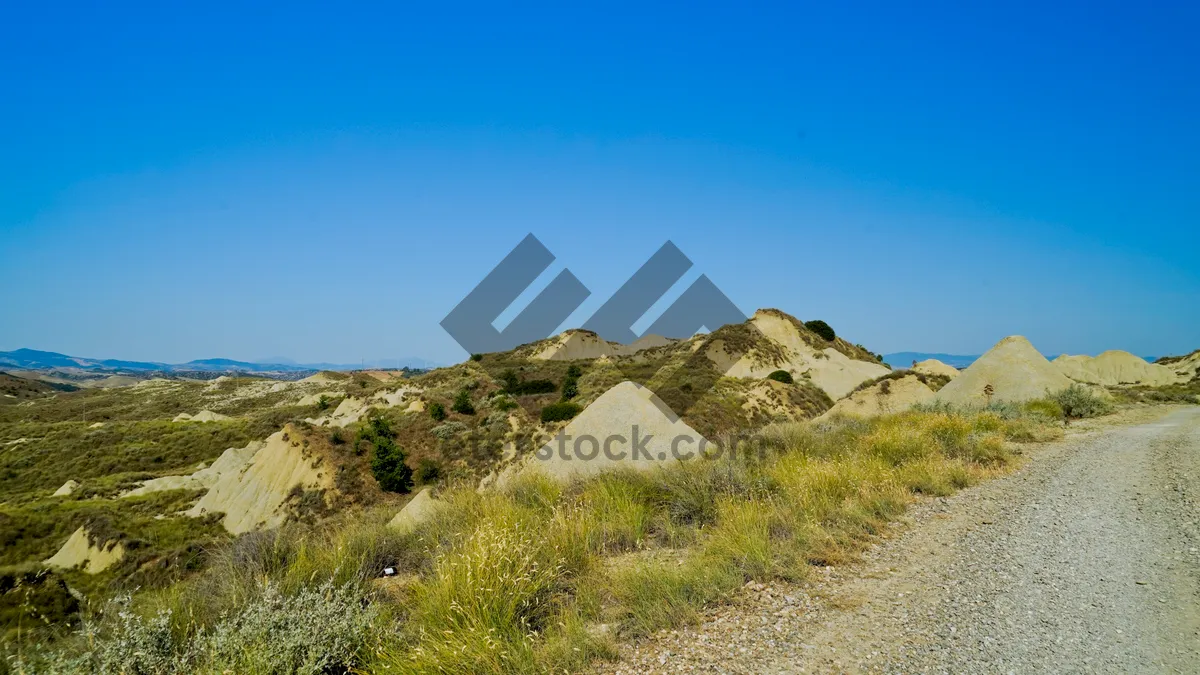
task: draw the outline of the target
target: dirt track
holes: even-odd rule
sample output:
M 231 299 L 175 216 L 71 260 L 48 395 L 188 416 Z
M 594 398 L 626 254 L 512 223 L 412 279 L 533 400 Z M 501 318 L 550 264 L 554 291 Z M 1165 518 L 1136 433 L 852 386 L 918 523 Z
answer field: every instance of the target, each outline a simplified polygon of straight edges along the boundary
M 1014 474 L 914 508 L 901 535 L 874 548 L 862 564 L 849 569 L 825 570 L 815 582 L 793 587 L 750 587 L 739 605 L 714 611 L 700 626 L 660 636 L 626 653 L 624 662 L 606 669 L 630 673 L 669 672 L 738 673 L 858 672 L 1005 673 L 1048 672 L 1200 672 L 1200 407 L 1138 414 L 1157 419 L 1132 426 L 1095 428 L 1033 451 L 1026 465 Z

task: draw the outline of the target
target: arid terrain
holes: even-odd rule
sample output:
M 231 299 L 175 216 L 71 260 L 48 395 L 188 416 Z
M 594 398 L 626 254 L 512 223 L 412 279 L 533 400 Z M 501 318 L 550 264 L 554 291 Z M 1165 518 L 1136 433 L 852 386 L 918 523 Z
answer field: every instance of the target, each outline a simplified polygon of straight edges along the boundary
M 1193 672 L 1200 659 L 1200 526 L 1196 519 L 1200 486 L 1200 407 L 1129 410 L 1097 424 L 1077 424 L 1065 440 L 1030 449 L 1016 472 L 949 497 L 926 499 L 898 522 L 855 565 L 819 568 L 808 581 L 797 584 L 748 584 L 737 603 L 707 615 L 696 627 L 667 632 L 623 653 L 622 664 L 597 671 L 622 673 L 1007 672 Z
M 1150 363 L 1124 352 L 1047 359 L 1025 337 L 1009 336 L 961 371 L 931 358 L 899 370 L 819 321 L 802 322 L 779 310 L 760 310 L 747 322 L 679 341 L 650 336 L 622 346 L 583 329 L 431 371 L 362 370 L 279 377 L 143 370 L 68 385 L 61 369 L 4 374 L 0 380 L 0 616 L 6 669 L 17 672 L 700 672 L 1184 670 L 1195 654 L 1195 469 L 1200 352 Z

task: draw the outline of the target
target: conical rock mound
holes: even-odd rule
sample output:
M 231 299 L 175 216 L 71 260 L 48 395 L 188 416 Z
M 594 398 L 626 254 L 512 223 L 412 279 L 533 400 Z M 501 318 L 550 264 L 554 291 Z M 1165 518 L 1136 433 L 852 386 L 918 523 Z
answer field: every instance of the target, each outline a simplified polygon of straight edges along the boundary
M 1023 401 L 1042 397 L 1048 394 L 1069 387 L 1073 382 L 1053 365 L 1023 336 L 1010 336 L 1002 340 L 938 392 L 936 400 L 956 404 L 984 404 L 988 402 Z
M 834 406 L 823 414 L 819 419 L 840 415 L 867 417 L 901 412 L 934 398 L 935 392 L 916 376 L 912 374 L 893 379 L 885 379 L 855 392 L 836 402 Z
M 500 485 L 517 474 L 537 471 L 562 482 L 611 470 L 628 469 L 647 471 L 697 457 L 703 443 L 710 454 L 716 452 L 704 437 L 684 422 L 648 388 L 626 381 L 611 388 L 594 401 L 545 445 L 501 476 Z

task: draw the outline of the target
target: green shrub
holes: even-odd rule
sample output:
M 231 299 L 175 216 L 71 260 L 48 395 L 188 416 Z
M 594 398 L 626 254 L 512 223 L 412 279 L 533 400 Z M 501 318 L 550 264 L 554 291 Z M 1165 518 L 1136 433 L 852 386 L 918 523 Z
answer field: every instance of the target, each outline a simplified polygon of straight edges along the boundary
M 358 443 L 367 442 L 372 448 L 371 470 L 382 489 L 389 492 L 408 493 L 413 486 L 412 471 L 405 462 L 406 454 L 396 443 L 393 431 L 385 418 L 376 416 L 371 418 L 366 426 L 359 430 Z
M 557 389 L 556 385 L 550 380 L 542 379 L 533 379 L 535 380 L 519 381 L 515 387 L 504 390 L 506 393 L 518 396 L 551 393 Z
M 1066 417 L 1079 419 L 1095 417 L 1112 413 L 1113 407 L 1108 401 L 1101 398 L 1090 389 L 1082 385 L 1074 384 L 1067 388 L 1049 396 L 1050 400 L 1058 404 Z
M 434 421 L 441 422 L 446 418 L 447 414 L 444 405 L 439 402 L 432 402 L 429 407 L 429 412 L 430 416 Z
M 475 409 L 470 399 L 468 391 L 462 390 L 457 394 L 452 406 L 452 411 L 466 415 L 471 415 L 475 414 Z
M 553 422 L 569 420 L 576 416 L 582 409 L 582 407 L 572 402 L 560 401 L 546 406 L 541 410 L 540 417 L 542 422 Z
M 793 384 L 794 382 L 793 376 L 789 372 L 782 370 L 775 370 L 766 377 L 768 379 L 787 384 Z
M 521 395 L 531 395 L 549 393 L 554 392 L 557 388 L 553 381 L 542 379 L 524 381 L 519 385 L 517 393 Z
M 414 475 L 418 485 L 429 485 L 437 482 L 441 477 L 443 473 L 440 464 L 434 460 L 427 458 L 423 458 L 419 463 Z
M 470 355 L 470 360 L 476 362 L 482 361 L 483 357 L 483 355 L 478 353 L 475 353 Z
M 578 395 L 578 381 L 582 374 L 582 369 L 577 365 L 570 365 L 563 380 L 561 399 L 563 401 L 568 401 L 574 398 Z
M 491 404 L 494 410 L 504 412 L 512 410 L 518 407 L 517 403 L 508 396 L 506 395 L 501 395 L 493 398 Z
M 520 379 L 516 372 L 511 369 L 505 369 L 499 377 L 503 385 L 503 392 L 514 396 L 533 395 L 555 392 L 557 387 L 552 381 L 544 379 L 524 380 Z
M 466 432 L 469 428 L 464 424 L 457 421 L 451 421 L 433 428 L 431 432 L 434 436 L 440 440 L 446 441 Z
M 379 612 L 354 585 L 335 586 L 331 581 L 317 587 L 301 590 L 294 594 L 285 594 L 272 584 L 257 590 L 236 615 L 221 618 L 209 631 L 199 631 L 192 635 L 182 635 L 173 630 L 173 620 L 183 619 L 166 610 L 146 619 L 130 609 L 130 596 L 117 597 L 101 616 L 101 622 L 86 625 L 88 650 L 68 663 L 45 664 L 51 672 L 142 673 L 191 672 L 276 674 L 354 672 L 363 664 L 363 656 L 369 653 L 369 636 Z
M 831 342 L 836 339 L 836 334 L 830 325 L 821 320 L 812 320 L 804 323 L 805 327 L 824 339 Z

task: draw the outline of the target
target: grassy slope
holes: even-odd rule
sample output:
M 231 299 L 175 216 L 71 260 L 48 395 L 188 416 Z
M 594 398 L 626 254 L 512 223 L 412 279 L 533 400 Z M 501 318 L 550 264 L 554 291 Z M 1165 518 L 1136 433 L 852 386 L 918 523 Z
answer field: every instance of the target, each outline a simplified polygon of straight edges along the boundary
M 915 412 L 875 419 L 770 426 L 757 439 L 761 450 L 732 461 L 698 461 L 653 475 L 611 474 L 564 487 L 531 478 L 504 492 L 477 493 L 470 485 L 445 492 L 446 508 L 417 531 L 403 536 L 385 528 L 386 512 L 314 529 L 291 527 L 232 542 L 208 571 L 165 592 L 142 596 L 141 612 L 171 609 L 169 639 L 157 645 L 197 670 L 215 672 L 285 645 L 247 642 L 216 647 L 203 636 L 224 625 L 221 616 L 252 612 L 277 591 L 292 595 L 330 583 L 352 589 L 369 627 L 355 633 L 353 649 L 339 663 L 378 672 L 535 672 L 572 670 L 613 654 L 615 639 L 628 639 L 693 620 L 702 606 L 723 600 L 748 580 L 803 579 L 809 566 L 849 561 L 918 494 L 944 495 L 1012 466 L 1012 439 L 1046 439 L 1060 432 L 1046 418 L 1008 408 L 1008 420 L 992 412 Z M 91 659 L 117 644 L 136 643 L 152 625 L 101 621 Z M 306 647 L 293 645 L 278 663 L 302 662 Z M 384 565 L 398 566 L 402 574 L 387 581 L 375 579 Z M 311 649 L 321 649 L 332 629 L 313 638 Z M 616 627 L 610 634 L 588 629 L 601 622 Z M 302 617 L 280 616 L 280 626 L 303 621 Z

